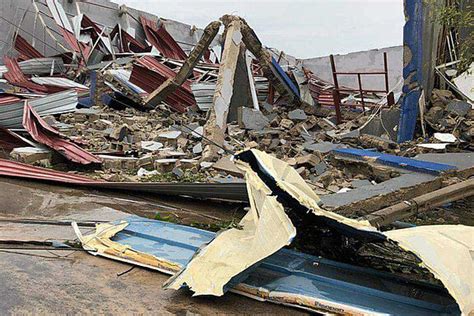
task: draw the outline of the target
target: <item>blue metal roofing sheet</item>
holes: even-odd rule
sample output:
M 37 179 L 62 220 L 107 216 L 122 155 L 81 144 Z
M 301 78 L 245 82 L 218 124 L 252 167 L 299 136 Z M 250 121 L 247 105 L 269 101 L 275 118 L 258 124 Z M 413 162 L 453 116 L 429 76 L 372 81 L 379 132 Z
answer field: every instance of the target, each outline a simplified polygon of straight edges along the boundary
M 357 310 L 367 313 L 386 313 L 396 315 L 432 315 L 449 312 L 451 308 L 456 309 L 449 300 L 433 299 L 434 293 L 439 290 L 427 285 L 423 290 L 432 291 L 427 301 L 410 297 L 400 294 L 410 292 L 406 287 L 412 289 L 420 285 L 412 285 L 404 283 L 396 276 L 386 273 L 327 260 L 283 248 L 275 254 L 263 260 L 258 267 L 253 267 L 249 275 L 242 283 L 246 288 L 254 288 L 261 292 L 267 292 L 268 296 L 262 298 L 269 301 L 288 304 L 282 297 L 296 296 L 302 298 L 303 305 L 289 304 L 298 307 L 315 310 L 323 310 L 337 312 L 344 312 L 350 310 Z M 158 258 L 171 262 L 177 263 L 183 267 L 189 262 L 196 251 L 215 237 L 214 233 L 191 227 L 133 216 L 123 219 L 130 224 L 111 239 L 129 246 L 135 250 L 153 255 Z M 234 291 L 252 297 L 258 297 L 253 293 L 243 293 L 241 289 Z M 405 289 L 396 289 L 405 285 Z

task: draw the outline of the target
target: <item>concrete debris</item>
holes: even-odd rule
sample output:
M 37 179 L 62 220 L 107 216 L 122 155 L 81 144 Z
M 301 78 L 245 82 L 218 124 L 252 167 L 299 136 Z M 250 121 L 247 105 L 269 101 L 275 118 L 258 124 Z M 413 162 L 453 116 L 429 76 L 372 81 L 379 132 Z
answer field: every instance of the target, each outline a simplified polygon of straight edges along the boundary
M 303 110 L 299 109 L 295 109 L 295 110 L 289 112 L 288 114 L 288 118 L 291 120 L 304 121 L 307 119 L 307 115 L 306 114 Z
M 52 154 L 50 150 L 44 148 L 32 147 L 18 147 L 11 150 L 10 156 L 15 160 L 20 162 L 34 165 L 47 166 L 51 166 Z
M 238 113 L 238 118 L 239 126 L 246 129 L 251 130 L 262 130 L 269 125 L 270 121 L 261 111 L 246 107 L 240 107 Z
M 472 258 L 465 254 L 471 246 L 463 234 L 473 233 L 470 200 L 474 194 L 470 179 L 474 174 L 474 113 L 472 97 L 472 65 L 456 59 L 458 48 L 453 48 L 464 34 L 441 25 L 425 27 L 425 9 L 406 1 L 405 47 L 390 48 L 396 55 L 375 50 L 359 60 L 362 52 L 337 57 L 338 71 L 333 56 L 304 61 L 266 47 L 244 18 L 226 14 L 202 30 L 133 10 L 107 6 L 107 19 L 88 7 L 102 7 L 103 0 L 89 2 L 48 0 L 40 6 L 33 2 L 34 23 L 4 20 L 13 32 L 3 32 L 0 92 L 0 175 L 103 190 L 185 196 L 190 204 L 201 198 L 232 206 L 231 221 L 202 228 L 222 230 L 217 236 L 199 229 L 187 230 L 176 224 L 168 226 L 188 237 L 182 239 L 176 234 L 168 245 L 162 235 L 134 235 L 140 243 L 122 245 L 116 237 L 144 230 L 140 220 L 98 225 L 94 234 L 85 237 L 77 227 L 76 233 L 86 251 L 174 274 L 166 286 L 175 290 L 185 285 L 198 295 L 222 295 L 229 289 L 248 296 L 324 313 L 373 314 L 427 314 L 472 313 L 472 283 L 465 274 L 472 270 Z M 216 218 L 180 205 L 175 221 Z M 448 31 L 448 45 L 432 43 L 432 38 L 441 38 L 441 33 L 419 40 L 420 28 Z M 405 229 L 397 228 L 432 223 L 466 224 L 444 227 Z M 389 283 L 362 279 L 374 271 Z M 377 58 L 385 71 L 369 71 Z M 462 269 L 453 272 L 453 259 L 461 258 Z M 374 75 L 367 81 L 371 87 L 362 87 L 361 75 Z M 32 37 L 41 23 L 45 38 Z M 440 255 L 443 242 L 449 243 L 448 256 Z M 358 78 L 357 89 L 352 80 L 338 79 L 338 75 Z M 326 272 L 313 268 L 321 265 L 332 267 Z M 426 254 L 431 244 L 437 256 Z M 188 244 L 189 233 L 199 237 Z M 151 236 L 154 243 L 139 244 Z M 347 299 L 347 292 L 362 298 Z M 161 204 L 163 209 L 174 209 L 166 203 Z M 282 263 L 288 255 L 295 260 Z M 150 220 L 153 227 L 163 222 Z

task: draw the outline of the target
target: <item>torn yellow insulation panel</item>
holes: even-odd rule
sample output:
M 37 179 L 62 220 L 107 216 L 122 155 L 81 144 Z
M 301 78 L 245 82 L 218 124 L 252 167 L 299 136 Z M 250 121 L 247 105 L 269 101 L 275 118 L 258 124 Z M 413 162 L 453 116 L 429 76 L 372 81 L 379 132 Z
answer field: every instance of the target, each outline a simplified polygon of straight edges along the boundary
M 233 228 L 220 233 L 211 243 L 200 250 L 196 254 L 184 270 L 171 278 L 166 284 L 166 288 L 178 289 L 185 284 L 197 295 L 211 295 L 220 296 L 224 294 L 224 287 L 231 279 L 265 258 L 271 255 L 283 247 L 290 244 L 296 234 L 296 230 L 285 212 L 283 207 L 274 196 L 270 196 L 271 192 L 265 184 L 250 167 L 243 165 L 239 166 L 245 171 L 246 180 L 250 203 L 250 210 L 240 222 L 241 229 Z
M 289 164 L 266 153 L 255 149 L 251 149 L 252 154 L 253 153 L 261 167 L 266 171 L 266 173 L 273 177 L 280 188 L 289 194 L 304 206 L 311 210 L 315 215 L 322 216 L 333 219 L 341 223 L 361 230 L 370 231 L 376 231 L 378 230 L 365 220 L 362 221 L 351 219 L 335 213 L 321 209 L 318 204 L 320 200 L 319 198 L 304 180 Z M 237 166 L 239 166 L 241 162 L 237 161 Z
M 130 246 L 121 244 L 110 239 L 128 226 L 128 222 L 122 221 L 118 224 L 105 223 L 103 224 L 97 224 L 95 232 L 87 236 L 83 236 L 76 223 L 72 223 L 74 230 L 84 249 L 94 254 L 129 263 L 158 270 L 167 273 L 173 273 L 179 271 L 182 267 L 178 264 L 159 259 L 152 255 L 134 250 Z
M 432 272 L 434 276 L 440 280 L 458 304 L 463 315 L 474 315 L 474 227 L 459 225 L 432 225 L 389 231 L 384 233 L 388 238 L 397 242 L 399 246 L 408 251 L 415 253 L 422 261 L 422 265 Z

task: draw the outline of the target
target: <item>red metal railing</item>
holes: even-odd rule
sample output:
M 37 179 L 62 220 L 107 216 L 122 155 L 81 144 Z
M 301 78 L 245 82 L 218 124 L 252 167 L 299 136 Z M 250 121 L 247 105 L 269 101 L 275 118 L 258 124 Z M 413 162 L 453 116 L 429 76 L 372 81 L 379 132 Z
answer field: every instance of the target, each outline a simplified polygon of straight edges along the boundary
M 387 95 L 387 105 L 394 105 L 394 100 L 393 93 L 390 93 L 389 87 L 388 74 L 388 70 L 387 53 L 385 52 L 383 53 L 384 63 L 384 71 L 364 72 L 337 72 L 335 63 L 333 55 L 330 55 L 330 60 L 333 77 L 334 85 L 335 87 L 333 91 L 334 105 L 335 105 L 337 122 L 338 124 L 342 122 L 342 117 L 340 108 L 341 104 L 341 100 L 340 93 L 343 92 L 349 93 L 354 92 L 358 92 L 360 95 L 362 108 L 365 114 L 366 103 L 364 99 L 364 94 L 371 93 L 383 93 Z M 362 84 L 362 75 L 383 75 L 385 80 L 385 90 L 375 90 L 363 89 Z M 352 75 L 357 76 L 358 82 L 358 89 L 344 88 L 340 88 L 338 82 L 338 75 Z

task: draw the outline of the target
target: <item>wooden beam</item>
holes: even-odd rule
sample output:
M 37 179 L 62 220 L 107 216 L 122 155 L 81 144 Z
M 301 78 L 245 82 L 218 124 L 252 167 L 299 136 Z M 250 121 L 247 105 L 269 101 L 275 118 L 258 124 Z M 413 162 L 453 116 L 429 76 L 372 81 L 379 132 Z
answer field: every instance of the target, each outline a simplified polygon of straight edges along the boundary
M 472 179 L 466 180 L 420 196 L 404 201 L 362 217 L 360 219 L 368 220 L 373 225 L 379 227 L 407 217 L 427 209 L 472 196 L 474 195 L 474 178 Z

